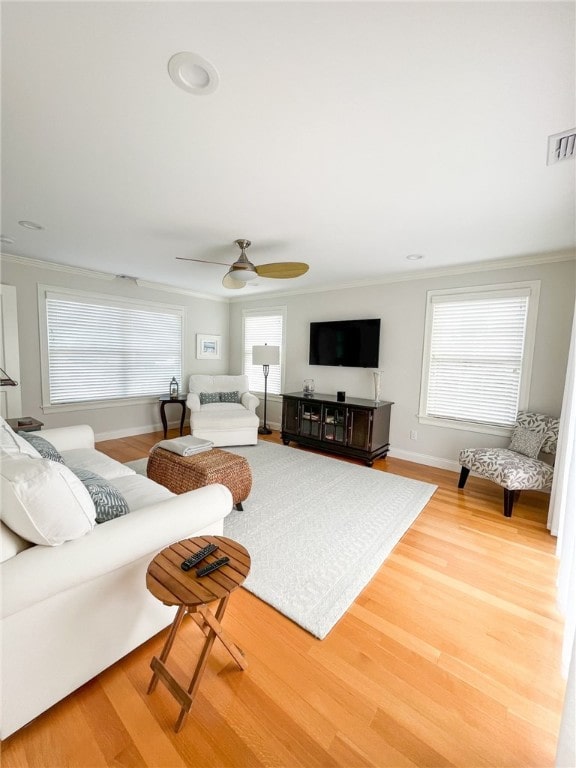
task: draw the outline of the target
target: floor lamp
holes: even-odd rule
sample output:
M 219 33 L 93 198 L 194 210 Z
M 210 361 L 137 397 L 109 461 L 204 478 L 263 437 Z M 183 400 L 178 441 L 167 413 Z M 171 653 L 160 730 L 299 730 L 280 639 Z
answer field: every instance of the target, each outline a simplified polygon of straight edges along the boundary
M 267 344 L 252 347 L 252 365 L 263 365 L 264 383 L 264 409 L 263 426 L 258 429 L 259 434 L 269 435 L 273 431 L 267 427 L 267 381 L 270 365 L 278 365 L 280 361 L 280 348 L 277 346 L 269 346 Z

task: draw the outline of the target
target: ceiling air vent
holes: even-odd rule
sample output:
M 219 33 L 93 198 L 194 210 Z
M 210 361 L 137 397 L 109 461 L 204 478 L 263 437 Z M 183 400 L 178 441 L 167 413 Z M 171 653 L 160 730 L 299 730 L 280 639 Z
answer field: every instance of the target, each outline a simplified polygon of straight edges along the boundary
M 576 155 L 576 128 L 549 136 L 548 141 L 548 149 L 547 166 L 564 160 L 573 159 Z

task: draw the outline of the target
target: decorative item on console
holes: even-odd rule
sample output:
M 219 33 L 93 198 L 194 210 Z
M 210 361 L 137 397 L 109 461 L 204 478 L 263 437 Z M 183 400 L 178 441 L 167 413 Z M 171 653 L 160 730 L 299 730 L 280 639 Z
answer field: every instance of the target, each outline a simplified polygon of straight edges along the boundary
M 172 377 L 169 388 L 170 399 L 174 400 L 178 399 L 179 390 L 178 383 L 175 377 Z
M 373 372 L 374 384 L 374 402 L 378 403 L 381 399 L 381 376 L 383 372 L 382 370 L 377 370 Z
M 315 389 L 315 384 L 313 379 L 305 379 L 303 383 L 303 394 L 306 396 L 313 396 Z

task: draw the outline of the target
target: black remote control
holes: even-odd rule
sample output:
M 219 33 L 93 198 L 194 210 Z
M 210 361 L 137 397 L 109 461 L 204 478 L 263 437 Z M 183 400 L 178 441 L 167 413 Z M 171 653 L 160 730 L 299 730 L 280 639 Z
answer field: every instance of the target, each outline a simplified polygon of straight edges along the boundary
M 197 577 L 201 577 L 207 575 L 223 566 L 229 562 L 229 558 L 225 556 L 211 563 L 207 564 L 196 570 Z
M 209 544 L 203 548 L 183 561 L 181 565 L 181 569 L 185 571 L 189 570 L 203 560 L 207 556 L 219 548 L 214 544 Z

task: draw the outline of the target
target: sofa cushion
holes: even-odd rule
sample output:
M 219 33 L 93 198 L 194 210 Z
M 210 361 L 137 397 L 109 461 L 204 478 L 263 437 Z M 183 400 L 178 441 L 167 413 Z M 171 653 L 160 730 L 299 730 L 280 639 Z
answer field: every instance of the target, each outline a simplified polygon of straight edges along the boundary
M 227 392 L 223 392 L 219 393 L 220 395 L 220 401 L 223 403 L 240 403 L 240 394 L 238 390 Z
M 93 472 L 108 480 L 121 476 L 134 474 L 134 470 L 119 462 L 94 449 L 84 448 L 62 451 L 62 455 L 67 466 L 79 469 L 85 469 Z
M 204 405 L 201 410 L 191 415 L 191 424 L 193 429 L 230 430 L 234 430 L 240 428 L 249 428 L 253 427 L 257 428 L 259 424 L 259 417 L 239 404 L 232 404 L 228 403 L 219 406 L 212 404 Z
M 552 454 L 556 454 L 559 428 L 559 419 L 543 414 L 525 411 L 520 411 L 517 417 L 517 426 L 536 432 L 543 436 L 543 442 L 540 449 L 543 453 Z
M 73 473 L 80 479 L 88 491 L 94 504 L 96 515 L 95 517 L 96 523 L 102 523 L 120 516 L 127 514 L 130 510 L 127 501 L 117 488 L 108 481 L 99 475 L 89 470 L 77 468 L 71 468 Z
M 221 400 L 221 392 L 201 392 L 199 395 L 200 400 L 200 404 L 203 405 L 210 403 L 219 403 Z
M 31 543 L 25 540 L 13 531 L 6 525 L 2 522 L 0 522 L 0 562 L 3 562 L 32 546 Z
M 41 458 L 40 454 L 30 443 L 14 432 L 4 419 L 0 416 L 0 455 L 20 455 L 22 454 L 37 458 Z
M 42 458 L 49 459 L 60 463 L 64 463 L 64 460 L 61 455 L 52 444 L 41 436 L 34 433 L 31 433 L 19 431 L 17 434 L 20 436 L 36 449 Z
M 95 527 L 95 508 L 88 492 L 80 480 L 65 465 L 45 459 L 22 456 L 5 456 L 0 459 L 1 501 L 0 519 L 13 531 L 26 540 L 36 544 L 53 546 L 83 536 Z
M 240 413 L 249 411 L 240 402 L 219 402 L 217 403 L 208 403 L 202 406 L 200 412 L 206 413 L 210 411 L 213 415 L 229 413 L 231 411 L 236 411 Z M 193 415 L 197 417 L 198 412 Z
M 130 511 L 133 512 L 141 508 L 162 502 L 176 495 L 165 487 L 154 481 L 142 475 L 136 474 L 119 477 L 112 480 L 111 484 L 115 486 L 127 501 Z
M 547 491 L 551 489 L 553 476 L 553 468 L 547 464 L 537 459 L 530 458 L 507 449 L 493 448 L 480 448 L 476 449 L 462 449 L 459 454 L 459 464 L 479 474 L 483 477 L 489 479 L 510 490 L 521 490 L 526 489 Z
M 236 390 L 242 393 L 249 391 L 248 376 L 244 374 L 236 375 L 217 375 L 191 374 L 189 381 L 189 392 L 196 393 L 203 393 L 227 392 Z
M 539 453 L 544 439 L 543 435 L 523 427 L 517 426 L 513 432 L 510 445 L 508 446 L 509 450 L 522 454 L 531 458 L 538 458 Z

